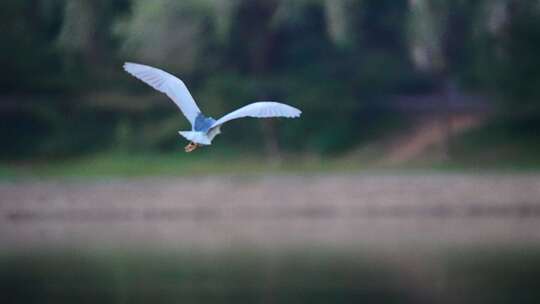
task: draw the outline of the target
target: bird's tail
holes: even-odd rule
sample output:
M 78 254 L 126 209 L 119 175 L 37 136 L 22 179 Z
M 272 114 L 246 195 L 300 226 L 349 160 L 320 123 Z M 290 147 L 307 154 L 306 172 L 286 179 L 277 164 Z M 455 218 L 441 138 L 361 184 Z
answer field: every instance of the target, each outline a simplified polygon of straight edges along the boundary
M 179 134 L 188 140 L 196 143 L 202 145 L 211 145 L 211 142 L 206 133 L 202 132 L 192 131 L 179 131 Z

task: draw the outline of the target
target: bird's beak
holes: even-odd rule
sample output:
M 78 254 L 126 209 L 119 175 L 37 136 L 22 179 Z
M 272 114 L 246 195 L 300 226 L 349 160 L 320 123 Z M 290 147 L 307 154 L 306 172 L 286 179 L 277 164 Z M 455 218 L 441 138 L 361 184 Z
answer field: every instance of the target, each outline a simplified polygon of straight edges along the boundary
M 197 143 L 191 142 L 186 146 L 185 147 L 185 152 L 189 153 L 190 152 L 194 151 L 199 145 Z

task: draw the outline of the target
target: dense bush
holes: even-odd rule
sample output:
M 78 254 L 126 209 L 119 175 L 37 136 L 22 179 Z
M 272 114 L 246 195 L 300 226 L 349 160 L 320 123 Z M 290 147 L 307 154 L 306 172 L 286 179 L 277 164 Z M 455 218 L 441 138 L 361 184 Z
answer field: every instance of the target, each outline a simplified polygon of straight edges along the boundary
M 122 72 L 121 63 L 128 60 L 156 65 L 178 75 L 186 82 L 202 109 L 215 117 L 255 100 L 279 100 L 295 105 L 304 111 L 303 119 L 282 123 L 262 122 L 253 120 L 235 121 L 223 130 L 228 134 L 220 139 L 220 145 L 248 147 L 255 150 L 277 141 L 282 149 L 300 153 L 335 154 L 382 137 L 407 123 L 408 119 L 391 107 L 392 95 L 427 93 L 438 89 L 443 82 L 455 81 L 461 89 L 499 96 L 505 111 L 537 112 L 539 101 L 540 61 L 536 55 L 540 44 L 538 7 L 517 1 L 468 1 L 344 0 L 279 0 L 203 1 L 141 0 L 100 1 L 80 0 L 9 0 L 3 2 L 0 14 L 3 20 L 0 62 L 4 72 L 0 76 L 0 117 L 3 126 L 0 133 L 8 142 L 0 154 L 4 158 L 59 157 L 115 149 L 130 151 L 166 151 L 178 148 L 177 130 L 190 128 L 165 96 L 159 94 Z

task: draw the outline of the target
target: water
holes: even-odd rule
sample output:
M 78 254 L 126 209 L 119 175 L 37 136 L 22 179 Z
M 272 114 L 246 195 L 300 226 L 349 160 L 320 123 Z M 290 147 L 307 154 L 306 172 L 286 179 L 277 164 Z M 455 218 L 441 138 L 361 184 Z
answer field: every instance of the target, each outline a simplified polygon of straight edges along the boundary
M 0 245 L 0 303 L 378 303 L 540 303 L 540 178 L 534 175 L 455 175 L 422 175 L 238 177 L 227 177 L 131 180 L 0 183 Z
M 75 249 L 52 253 L 35 252 L 23 255 L 3 256 L 1 260 L 0 283 L 2 287 L 2 303 L 263 303 L 536 303 L 540 298 L 537 279 L 540 272 L 540 250 L 498 249 L 494 251 L 479 251 L 457 252 L 435 255 L 407 255 L 398 259 L 387 256 L 376 256 L 359 252 L 352 253 L 306 250 L 277 254 L 241 250 L 234 252 L 209 253 L 167 252 L 152 253 L 130 252 L 86 252 Z

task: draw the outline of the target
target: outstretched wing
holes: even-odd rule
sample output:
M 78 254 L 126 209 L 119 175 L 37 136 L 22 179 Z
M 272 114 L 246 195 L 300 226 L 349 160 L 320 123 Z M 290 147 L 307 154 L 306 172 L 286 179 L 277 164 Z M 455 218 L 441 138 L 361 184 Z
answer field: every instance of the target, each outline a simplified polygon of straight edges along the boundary
M 130 62 L 124 64 L 124 69 L 129 73 L 159 91 L 164 93 L 172 99 L 187 119 L 193 125 L 197 115 L 201 112 L 184 83 L 176 77 L 162 70 L 148 66 L 134 63 L 128 63 Z
M 256 102 L 251 104 L 247 105 L 224 116 L 217 120 L 210 128 L 214 128 L 223 124 L 231 120 L 246 117 L 262 118 L 279 117 L 295 118 L 301 116 L 301 111 L 291 106 L 282 103 L 274 102 Z

